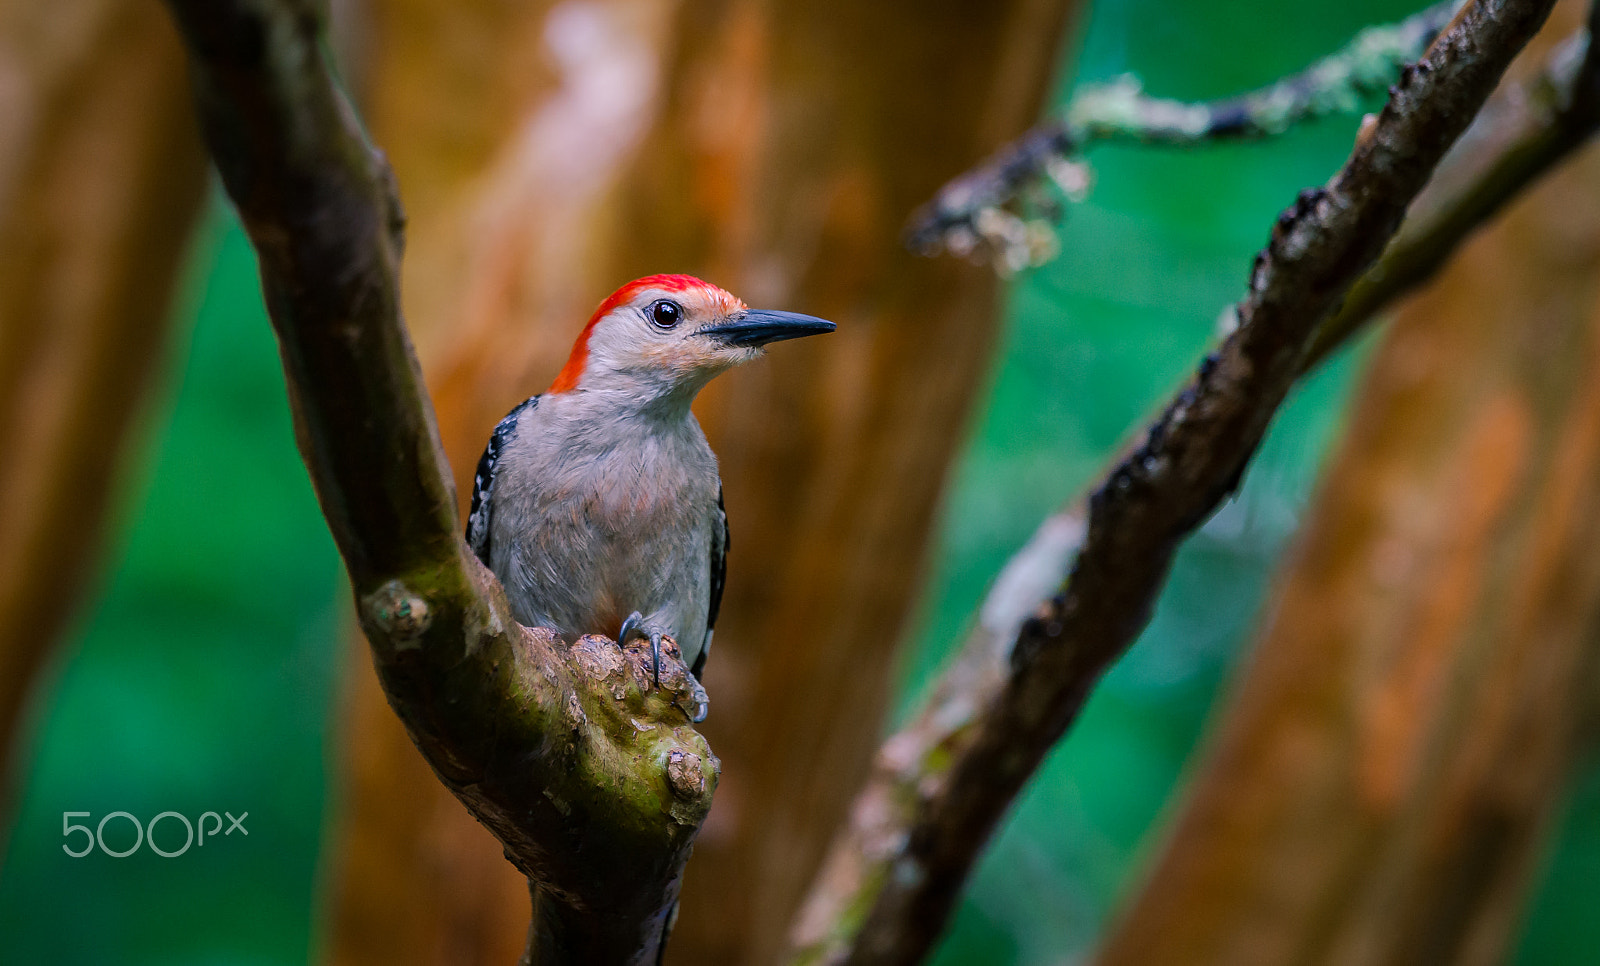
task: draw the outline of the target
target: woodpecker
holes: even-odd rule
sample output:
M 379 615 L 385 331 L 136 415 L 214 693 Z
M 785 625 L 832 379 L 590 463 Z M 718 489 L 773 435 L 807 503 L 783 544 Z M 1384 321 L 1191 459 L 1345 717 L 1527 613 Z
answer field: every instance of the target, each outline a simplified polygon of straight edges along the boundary
M 626 284 L 601 303 L 579 335 L 568 359 L 548 390 L 521 403 L 497 424 L 477 467 L 466 533 L 467 543 L 504 586 L 514 617 L 524 625 L 553 628 L 571 641 L 584 634 L 650 641 L 658 684 L 661 638 L 673 637 L 694 677 L 695 721 L 704 720 L 708 705 L 698 681 L 707 657 L 724 587 L 729 536 L 717 461 L 690 407 L 697 394 L 715 375 L 759 356 L 768 343 L 834 331 L 834 323 L 797 313 L 753 310 L 725 290 L 689 275 L 652 275 Z

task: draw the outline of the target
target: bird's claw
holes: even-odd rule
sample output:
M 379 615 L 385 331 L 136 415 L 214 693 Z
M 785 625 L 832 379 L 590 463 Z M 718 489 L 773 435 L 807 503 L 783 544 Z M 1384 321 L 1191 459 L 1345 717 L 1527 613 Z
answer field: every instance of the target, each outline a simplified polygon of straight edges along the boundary
M 691 685 L 691 691 L 685 704 L 692 704 L 692 710 L 687 710 L 691 723 L 698 724 L 704 721 L 708 715 L 709 709 L 709 701 L 708 694 L 695 676 L 691 673 L 688 677 Z
M 643 615 L 638 611 L 633 611 L 623 623 L 617 639 L 619 646 L 624 646 L 630 641 L 636 638 L 649 640 L 651 647 L 653 679 L 655 686 L 659 688 L 660 678 L 662 633 L 656 630 L 647 628 Z
M 624 622 L 618 634 L 617 642 L 622 648 L 635 639 L 650 641 L 651 648 L 654 685 L 659 689 L 661 684 L 661 658 L 663 633 L 650 628 L 642 614 L 635 610 Z M 692 673 L 685 673 L 690 686 L 687 694 L 680 694 L 675 702 L 690 718 L 691 722 L 697 724 L 705 720 L 709 710 L 709 698 L 704 688 Z
M 617 638 L 618 644 L 622 645 L 636 636 L 644 636 L 644 617 L 639 611 L 635 610 L 624 620 Z

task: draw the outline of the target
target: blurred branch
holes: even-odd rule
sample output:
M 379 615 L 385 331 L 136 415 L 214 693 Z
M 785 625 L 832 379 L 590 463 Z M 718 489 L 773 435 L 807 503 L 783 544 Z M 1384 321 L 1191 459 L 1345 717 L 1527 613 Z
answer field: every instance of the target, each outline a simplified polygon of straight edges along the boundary
M 511 618 L 498 584 L 464 546 L 430 404 L 399 311 L 397 282 L 403 221 L 387 163 L 366 138 L 326 59 L 318 4 L 311 0 L 168 0 L 189 48 L 201 127 L 260 258 L 263 287 L 282 353 L 300 447 L 354 588 L 360 619 L 388 699 L 438 776 L 504 844 L 508 859 L 531 879 L 534 905 L 527 962 L 654 963 L 666 933 L 692 840 L 710 804 L 719 763 L 673 702 L 687 694 L 688 671 L 670 659 L 659 692 L 648 687 L 647 655 L 594 637 L 569 647 L 548 631 L 524 629 Z
M 0 166 L 0 360 L 0 561 L 0 780 L 20 780 L 28 741 L 22 729 L 27 701 L 85 587 L 102 544 L 106 514 L 130 433 L 163 360 L 171 313 L 170 298 L 205 190 L 204 157 L 183 97 L 183 61 L 176 34 L 160 10 L 135 0 L 108 3 L 65 3 L 48 10 L 23 2 L 0 2 L 5 41 L 0 47 L 0 76 L 5 76 L 5 159 Z M 13 799 L 8 788 L 0 793 L 0 853 Z
M 1359 136 L 1350 160 L 1325 188 L 1308 189 L 1279 219 L 1251 274 L 1250 291 L 1233 309 L 1238 327 L 1088 500 L 1087 522 L 1070 576 L 1051 598 L 1032 610 L 1013 639 L 1003 635 L 1020 607 L 997 606 L 915 722 L 883 746 L 876 778 L 858 799 L 852 826 L 838 846 L 797 927 L 800 962 L 915 963 L 936 941 L 973 863 L 1013 798 L 1077 715 L 1099 675 L 1132 643 L 1147 621 L 1175 549 L 1234 489 L 1277 406 L 1303 367 L 1316 329 L 1375 260 L 1436 165 L 1477 112 L 1510 61 L 1542 23 L 1554 0 L 1480 0 L 1455 19 L 1416 66 L 1403 71 L 1386 108 Z M 1076 542 L 1074 520 L 1062 517 L 1053 537 L 1036 538 L 1035 561 L 1022 563 L 1001 584 L 1022 598 Z
M 1108 83 L 1085 85 L 1075 92 L 1059 118 L 1038 126 L 975 169 L 954 179 L 910 218 L 906 243 L 921 254 L 992 252 L 1003 271 L 1048 261 L 1054 254 L 1054 233 L 1045 222 L 1028 223 L 1002 208 L 1048 177 L 1070 199 L 1080 198 L 1090 183 L 1088 169 L 1070 160 L 1095 143 L 1119 141 L 1187 147 L 1212 141 L 1267 137 L 1282 133 L 1299 121 L 1357 110 L 1363 98 L 1386 88 L 1447 24 L 1463 0 L 1444 0 L 1398 23 L 1364 29 L 1344 48 L 1299 73 L 1243 95 L 1206 104 L 1147 96 L 1138 78 L 1129 74 Z

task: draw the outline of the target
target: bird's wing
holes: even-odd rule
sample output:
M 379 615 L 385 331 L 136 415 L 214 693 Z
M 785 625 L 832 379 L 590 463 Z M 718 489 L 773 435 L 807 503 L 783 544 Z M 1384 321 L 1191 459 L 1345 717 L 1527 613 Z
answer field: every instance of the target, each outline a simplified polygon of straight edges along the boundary
M 538 404 L 539 395 L 535 395 L 518 405 L 497 424 L 478 463 L 475 475 L 472 499 L 466 527 L 466 541 L 485 566 L 490 566 L 490 540 L 491 536 L 490 517 L 498 460 L 506 444 L 514 437 L 519 418 Z
M 713 520 L 710 559 L 710 587 L 706 639 L 692 669 L 693 674 L 698 678 L 703 671 L 708 654 L 712 634 L 719 612 L 726 580 L 726 557 L 730 544 L 730 534 L 720 485 L 717 506 Z

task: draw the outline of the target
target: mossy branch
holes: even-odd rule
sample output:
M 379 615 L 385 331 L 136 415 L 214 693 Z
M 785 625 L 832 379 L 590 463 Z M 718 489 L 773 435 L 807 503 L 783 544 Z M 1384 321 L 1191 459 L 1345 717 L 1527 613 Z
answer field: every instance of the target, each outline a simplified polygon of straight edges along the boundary
M 1144 629 L 1176 548 L 1232 492 L 1290 385 L 1305 371 L 1319 327 L 1375 262 L 1447 149 L 1473 118 L 1509 63 L 1547 16 L 1554 0 L 1477 0 L 1444 30 L 1416 66 L 1403 72 L 1383 112 L 1364 128 L 1346 165 L 1323 188 L 1309 189 L 1280 217 L 1251 274 L 1249 292 L 1232 310 L 1238 326 L 1132 449 L 1080 506 L 1052 518 L 1001 577 L 960 657 L 910 724 L 883 745 L 874 771 L 796 926 L 797 963 L 910 964 L 920 961 L 939 936 L 973 864 L 1015 796 L 1078 715 L 1097 680 Z M 1482 186 L 1456 196 L 1456 209 L 1486 212 L 1474 200 Z
M 199 116 L 212 155 L 259 256 L 262 282 L 287 377 L 298 443 L 353 585 L 359 616 L 388 699 L 437 775 L 504 844 L 508 859 L 530 878 L 535 900 L 528 963 L 641 964 L 657 962 L 690 848 L 715 788 L 719 763 L 678 704 L 688 699 L 689 676 L 671 645 L 658 689 L 652 686 L 646 653 L 595 637 L 570 646 L 549 631 L 521 627 L 512 619 L 498 583 L 465 547 L 431 406 L 400 312 L 398 285 L 403 221 L 390 170 L 363 130 L 328 61 L 320 3 L 310 0 L 168 0 L 188 48 Z

